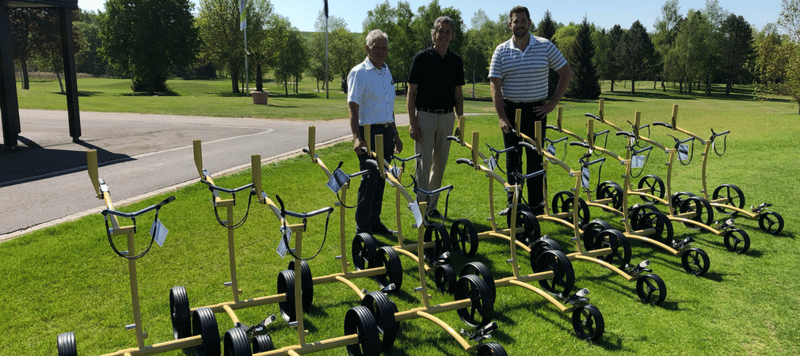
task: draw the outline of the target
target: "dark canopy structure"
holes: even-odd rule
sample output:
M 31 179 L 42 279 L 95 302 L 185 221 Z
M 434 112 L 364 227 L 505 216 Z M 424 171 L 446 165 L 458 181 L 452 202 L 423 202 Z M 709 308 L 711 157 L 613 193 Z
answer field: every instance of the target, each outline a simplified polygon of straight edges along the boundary
M 78 0 L 2 0 L 0 8 L 0 71 L 2 75 L 0 79 L 0 112 L 2 116 L 2 124 L 4 145 L 8 147 L 17 147 L 18 137 L 21 132 L 20 119 L 13 60 L 13 47 L 9 11 L 13 8 L 33 8 L 42 7 L 57 8 L 60 22 L 60 33 L 65 76 L 68 117 L 70 135 L 74 141 L 78 141 L 81 135 L 74 53 L 74 40 L 72 34 L 72 17 L 71 10 L 78 10 Z

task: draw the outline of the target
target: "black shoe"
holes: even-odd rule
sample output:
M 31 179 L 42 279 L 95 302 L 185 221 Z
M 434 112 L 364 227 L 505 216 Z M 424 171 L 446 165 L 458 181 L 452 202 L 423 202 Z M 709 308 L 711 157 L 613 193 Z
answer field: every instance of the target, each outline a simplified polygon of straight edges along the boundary
M 378 224 L 372 225 L 371 230 L 372 234 L 389 235 L 391 235 L 395 234 L 395 231 L 388 228 L 382 223 L 379 222 Z
M 506 207 L 508 208 L 506 208 L 502 210 L 498 213 L 501 216 L 505 216 L 509 214 L 510 210 L 510 208 Z
M 442 220 L 444 220 L 444 218 L 442 215 L 438 210 L 434 209 L 427 212 L 427 216 L 430 218 Z

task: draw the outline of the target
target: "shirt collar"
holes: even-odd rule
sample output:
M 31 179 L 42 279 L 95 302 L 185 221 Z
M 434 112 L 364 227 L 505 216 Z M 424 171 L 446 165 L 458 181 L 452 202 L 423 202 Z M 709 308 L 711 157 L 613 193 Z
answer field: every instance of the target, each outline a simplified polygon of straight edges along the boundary
M 532 33 L 529 33 L 529 42 L 526 48 L 527 51 L 527 49 L 535 47 L 535 45 L 539 42 L 537 41 Z M 508 47 L 512 49 L 516 48 L 514 44 L 514 36 L 512 35 L 508 42 Z
M 366 69 L 369 70 L 373 69 L 377 69 L 369 59 L 369 57 L 366 57 L 365 61 L 364 61 Z M 386 63 L 385 62 L 381 64 L 381 68 L 379 69 L 384 69 L 388 67 Z

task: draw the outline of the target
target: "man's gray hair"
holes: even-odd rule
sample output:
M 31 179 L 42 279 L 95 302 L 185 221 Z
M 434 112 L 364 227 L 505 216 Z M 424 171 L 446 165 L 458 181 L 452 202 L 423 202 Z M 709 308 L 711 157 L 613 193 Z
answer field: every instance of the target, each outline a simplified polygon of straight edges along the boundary
M 375 30 L 370 31 L 366 37 L 366 45 L 370 47 L 375 43 L 375 41 L 381 38 L 385 39 L 388 44 L 388 38 L 387 34 L 379 29 L 375 29 Z
M 451 28 L 454 32 L 456 26 L 454 20 L 448 16 L 439 16 L 435 21 L 431 30 L 431 38 L 432 42 L 435 42 L 435 33 L 441 28 L 442 24 L 442 23 L 446 23 L 450 25 Z

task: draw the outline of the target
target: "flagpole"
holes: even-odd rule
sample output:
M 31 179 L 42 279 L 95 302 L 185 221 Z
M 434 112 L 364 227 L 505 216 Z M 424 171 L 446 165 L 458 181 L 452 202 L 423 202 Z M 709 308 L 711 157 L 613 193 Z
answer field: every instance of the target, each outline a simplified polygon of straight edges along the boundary
M 329 99 L 329 94 L 328 71 L 328 4 L 327 0 L 324 0 L 324 4 L 325 26 L 325 73 L 324 84 L 326 92 L 326 99 Z

